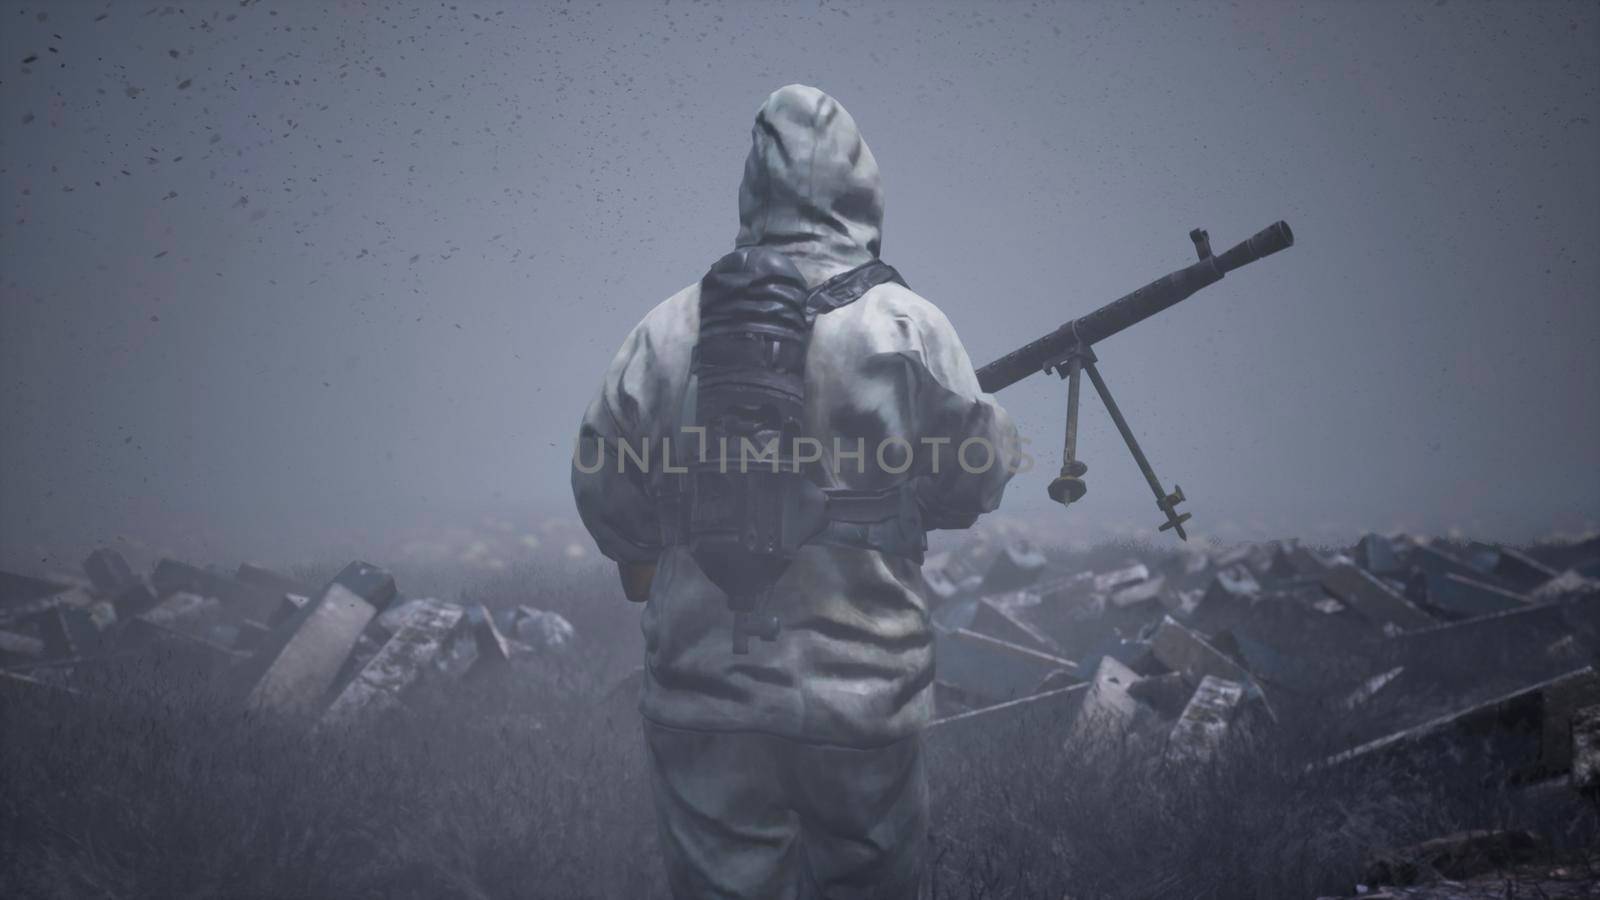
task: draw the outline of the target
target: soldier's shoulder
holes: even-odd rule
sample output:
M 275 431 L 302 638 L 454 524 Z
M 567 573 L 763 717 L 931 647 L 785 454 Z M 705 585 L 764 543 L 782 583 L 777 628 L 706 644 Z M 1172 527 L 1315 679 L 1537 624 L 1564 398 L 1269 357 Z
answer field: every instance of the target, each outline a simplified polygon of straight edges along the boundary
M 867 291 L 858 302 L 862 314 L 872 316 L 880 315 L 913 320 L 917 323 L 948 327 L 950 322 L 944 313 L 935 303 L 913 289 L 894 282 L 885 282 Z

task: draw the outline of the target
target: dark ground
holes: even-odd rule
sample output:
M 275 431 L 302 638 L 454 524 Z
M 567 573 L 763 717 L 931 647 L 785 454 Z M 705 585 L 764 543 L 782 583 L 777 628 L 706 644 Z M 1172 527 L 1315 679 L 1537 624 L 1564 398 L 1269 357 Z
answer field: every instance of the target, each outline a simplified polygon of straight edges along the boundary
M 104 670 L 84 702 L 59 702 L 42 693 L 3 697 L 0 722 L 0 896 L 202 898 L 665 897 L 632 696 L 612 688 L 640 660 L 635 609 L 622 601 L 608 567 L 563 559 L 479 579 L 456 597 L 500 607 L 527 603 L 567 615 L 580 635 L 575 652 L 540 658 L 470 687 L 440 682 L 418 694 L 403 713 L 363 732 L 310 736 L 290 723 L 246 715 L 176 663 Z M 1307 772 L 1305 762 L 1349 746 L 1351 724 L 1321 728 L 1314 709 L 1287 726 L 1237 737 L 1214 764 L 1179 766 L 1127 751 L 1118 738 L 1066 747 L 1059 722 L 1027 718 L 1006 728 L 929 734 L 930 774 L 934 798 L 933 889 L 940 898 L 1304 898 L 1353 893 L 1367 861 L 1379 851 L 1466 829 L 1528 829 L 1549 842 L 1559 856 L 1596 846 L 1600 809 L 1573 793 L 1506 787 L 1473 759 L 1381 760 Z M 395 572 L 403 588 L 434 589 L 453 580 L 455 572 Z M 1126 548 L 1104 548 L 1071 562 L 1100 570 L 1126 555 Z M 337 566 L 297 571 L 304 581 L 321 582 Z

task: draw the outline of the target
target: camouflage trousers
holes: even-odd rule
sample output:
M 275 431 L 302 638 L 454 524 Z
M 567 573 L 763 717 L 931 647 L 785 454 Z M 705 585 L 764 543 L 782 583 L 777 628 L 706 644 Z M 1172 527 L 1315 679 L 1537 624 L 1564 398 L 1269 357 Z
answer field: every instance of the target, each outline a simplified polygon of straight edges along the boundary
M 673 897 L 684 900 L 705 898 L 799 900 L 915 900 L 922 896 L 928 829 L 928 797 L 920 735 L 884 747 L 864 750 L 802 743 L 757 733 L 713 733 L 666 728 L 646 720 L 644 724 L 660 838 Z

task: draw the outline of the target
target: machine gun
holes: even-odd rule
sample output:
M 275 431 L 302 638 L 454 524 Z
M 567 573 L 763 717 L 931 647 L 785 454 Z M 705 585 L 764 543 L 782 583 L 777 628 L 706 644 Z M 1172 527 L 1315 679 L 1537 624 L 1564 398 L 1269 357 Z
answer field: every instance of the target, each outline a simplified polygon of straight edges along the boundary
M 1213 255 L 1206 230 L 1194 229 L 1190 233 L 1199 261 L 1173 272 L 1062 326 L 977 370 L 981 390 L 992 394 L 1036 372 L 1054 372 L 1069 382 L 1062 469 L 1048 487 L 1049 497 L 1065 506 L 1084 496 L 1086 465 L 1075 457 L 1081 373 L 1085 370 L 1155 496 L 1157 506 L 1167 518 L 1159 530 L 1173 529 L 1181 539 L 1188 539 L 1183 526 L 1191 514 L 1176 512 L 1176 505 L 1186 499 L 1179 485 L 1169 494 L 1164 490 L 1095 365 L 1097 360 L 1091 346 L 1183 300 L 1219 280 L 1228 272 L 1293 245 L 1293 234 L 1286 222 L 1280 220 L 1218 256 Z

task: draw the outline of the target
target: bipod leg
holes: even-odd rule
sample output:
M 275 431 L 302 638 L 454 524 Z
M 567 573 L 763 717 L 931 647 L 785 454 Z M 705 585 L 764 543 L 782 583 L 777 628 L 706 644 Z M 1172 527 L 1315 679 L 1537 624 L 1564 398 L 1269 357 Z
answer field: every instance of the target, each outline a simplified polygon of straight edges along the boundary
M 1160 526 L 1159 530 L 1173 529 L 1180 538 L 1186 541 L 1187 536 L 1182 524 L 1192 517 L 1187 513 L 1178 514 L 1175 510 L 1176 505 L 1186 499 L 1178 485 L 1169 495 L 1165 491 L 1093 362 L 1086 362 L 1085 368 L 1102 401 L 1155 496 L 1158 507 L 1167 516 L 1167 521 Z

